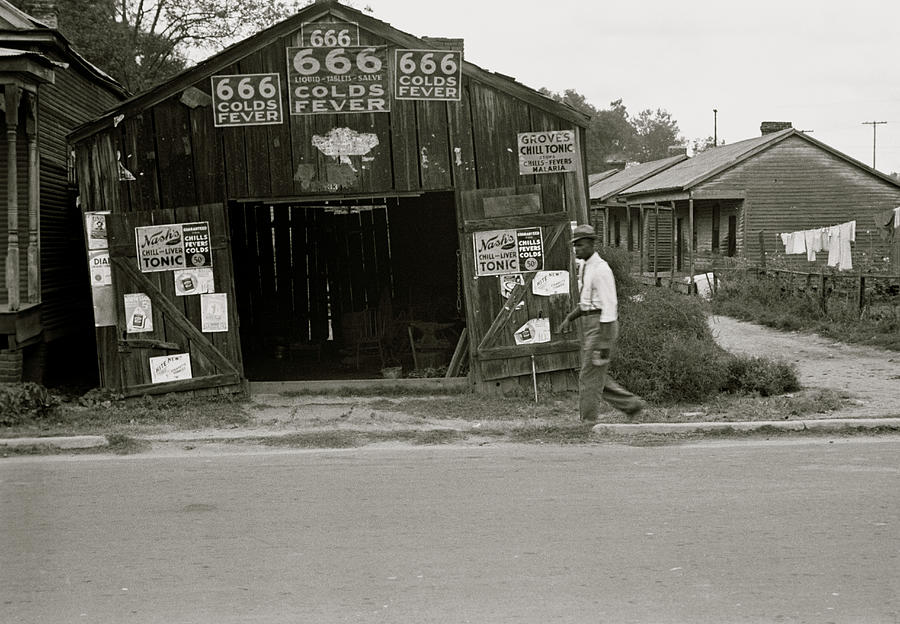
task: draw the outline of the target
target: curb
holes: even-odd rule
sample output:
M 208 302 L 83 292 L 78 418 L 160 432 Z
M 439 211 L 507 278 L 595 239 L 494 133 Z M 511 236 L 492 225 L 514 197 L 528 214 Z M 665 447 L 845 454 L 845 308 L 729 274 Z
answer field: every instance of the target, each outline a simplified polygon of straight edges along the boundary
M 592 433 L 600 435 L 617 435 L 751 432 L 765 430 L 800 432 L 844 432 L 872 430 L 900 431 L 900 418 L 867 418 L 863 419 L 829 419 L 784 421 L 665 423 L 597 424 L 592 427 Z M 90 435 L 72 436 L 0 438 L 0 448 L 14 448 L 41 447 L 67 450 L 108 447 L 110 442 L 106 436 Z M 293 435 L 301 431 L 271 433 L 235 430 L 226 434 L 198 431 L 139 436 L 134 439 L 149 442 L 209 442 L 248 438 L 252 439 L 275 438 Z
M 783 431 L 810 431 L 833 432 L 881 429 L 900 430 L 900 418 L 867 418 L 865 419 L 836 419 L 740 422 L 655 423 L 617 424 L 597 424 L 591 430 L 598 434 L 625 434 L 652 433 L 656 434 L 722 432 L 750 432 L 765 429 L 773 429 Z
M 109 442 L 106 436 L 86 435 L 79 436 L 39 437 L 4 438 L 0 438 L 0 447 L 18 448 L 25 447 L 48 447 L 62 449 L 74 449 L 95 448 L 109 446 Z

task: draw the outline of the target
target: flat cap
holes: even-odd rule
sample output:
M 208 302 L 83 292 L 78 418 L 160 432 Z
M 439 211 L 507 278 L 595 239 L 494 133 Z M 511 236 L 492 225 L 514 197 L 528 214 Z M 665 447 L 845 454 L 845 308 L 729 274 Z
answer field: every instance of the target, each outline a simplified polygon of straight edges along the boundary
M 585 238 L 596 239 L 596 234 L 594 229 L 591 225 L 583 224 L 574 228 L 572 235 L 571 242 L 573 243 L 578 240 Z

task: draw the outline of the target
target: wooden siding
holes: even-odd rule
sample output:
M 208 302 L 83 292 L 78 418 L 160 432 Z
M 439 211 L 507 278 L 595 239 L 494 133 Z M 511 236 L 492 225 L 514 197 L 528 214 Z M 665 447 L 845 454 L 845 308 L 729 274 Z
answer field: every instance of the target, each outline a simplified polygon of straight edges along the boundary
M 564 204 L 573 215 L 579 204 L 583 174 L 571 173 L 536 176 L 519 176 L 516 133 L 550 129 L 578 130 L 575 124 L 464 74 L 461 102 L 420 102 L 391 100 L 392 112 L 331 115 L 289 115 L 285 80 L 286 47 L 299 44 L 300 31 L 278 38 L 216 74 L 274 72 L 281 74 L 285 121 L 280 125 L 214 128 L 210 104 L 191 108 L 182 103 L 180 93 L 76 142 L 79 191 L 84 209 L 122 211 L 175 208 L 209 201 L 240 200 L 302 199 L 306 197 L 369 195 L 447 190 L 465 190 L 528 185 L 540 177 L 540 183 L 561 192 Z M 314 136 L 323 136 L 335 128 L 375 135 L 379 143 L 367 154 L 342 160 L 325 155 L 311 143 Z M 120 150 L 126 167 L 138 179 L 133 182 L 118 182 L 116 152 Z M 390 43 L 361 31 L 362 44 L 381 45 Z M 208 75 L 191 85 L 209 95 L 211 87 Z
M 739 253 L 751 261 L 758 261 L 760 248 L 758 234 L 760 230 L 765 231 L 766 252 L 783 254 L 784 248 L 776 234 L 838 224 L 852 220 L 857 220 L 856 242 L 852 245 L 854 269 L 891 254 L 888 244 L 880 238 L 875 228 L 874 215 L 900 205 L 900 188 L 798 137 L 791 137 L 771 148 L 698 186 L 696 192 L 746 191 L 746 199 L 738 239 Z M 785 256 L 785 260 L 799 268 L 808 269 L 825 264 L 827 254 L 819 254 L 816 263 L 808 262 L 804 256 Z
M 42 86 L 39 92 L 39 109 L 41 273 L 42 319 L 46 342 L 74 332 L 90 331 L 93 325 L 89 278 L 83 240 L 83 227 L 68 180 L 67 168 L 68 148 L 66 135 L 75 127 L 92 119 L 118 102 L 119 98 L 71 65 L 69 70 L 55 70 L 55 83 Z

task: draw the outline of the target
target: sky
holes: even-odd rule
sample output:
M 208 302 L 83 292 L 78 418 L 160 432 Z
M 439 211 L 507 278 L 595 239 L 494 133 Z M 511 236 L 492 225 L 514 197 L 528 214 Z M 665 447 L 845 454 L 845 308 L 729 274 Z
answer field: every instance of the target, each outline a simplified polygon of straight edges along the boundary
M 349 3 L 360 10 L 370 6 L 373 16 L 415 36 L 464 37 L 466 59 L 484 69 L 503 73 L 534 89 L 545 87 L 557 93 L 572 88 L 601 110 L 620 97 L 632 116 L 644 109 L 664 109 L 671 113 L 687 142 L 713 135 L 715 124 L 719 141 L 733 142 L 758 136 L 761 121 L 787 121 L 819 140 L 870 166 L 873 161 L 873 127 L 862 122 L 887 121 L 875 127 L 875 167 L 885 173 L 900 172 L 900 1 L 758 0 L 747 2 L 696 0 L 551 0 L 453 0 L 445 2 L 422 0 L 355 0 Z

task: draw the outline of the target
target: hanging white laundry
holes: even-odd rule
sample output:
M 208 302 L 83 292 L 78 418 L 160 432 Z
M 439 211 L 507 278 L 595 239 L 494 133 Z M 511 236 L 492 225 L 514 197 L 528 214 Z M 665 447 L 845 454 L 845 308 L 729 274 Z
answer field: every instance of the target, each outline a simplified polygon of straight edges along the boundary
M 791 233 L 780 233 L 779 236 L 785 248 L 786 252 L 790 245 Z
M 805 240 L 807 256 L 808 261 L 816 261 L 816 252 L 821 250 L 821 242 L 822 238 L 819 230 L 814 229 L 812 230 L 805 230 L 803 233 Z
M 900 227 L 900 207 L 898 207 L 894 209 L 894 219 L 893 224 L 894 228 L 896 228 Z
M 790 249 L 785 253 L 792 254 L 802 254 L 806 253 L 806 241 L 804 233 L 801 231 L 791 233 L 790 243 L 791 243 Z
M 856 221 L 851 221 L 840 225 L 840 254 L 838 266 L 838 270 L 852 270 L 852 253 L 850 243 L 855 241 L 855 237 Z
M 828 241 L 827 245 L 828 255 L 827 266 L 833 267 L 838 265 L 840 258 L 840 226 L 831 226 L 827 228 L 828 232 Z

